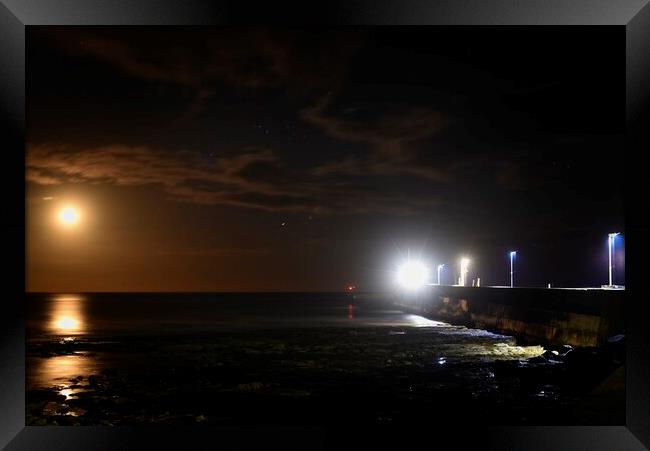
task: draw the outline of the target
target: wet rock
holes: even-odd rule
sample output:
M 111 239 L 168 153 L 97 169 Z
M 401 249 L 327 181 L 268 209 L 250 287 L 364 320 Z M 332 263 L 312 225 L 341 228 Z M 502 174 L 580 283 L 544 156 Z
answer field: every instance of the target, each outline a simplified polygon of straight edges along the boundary
M 600 360 L 599 352 L 595 349 L 589 348 L 578 348 L 567 354 L 565 358 L 564 358 L 567 363 L 573 366 L 582 366 L 586 364 L 593 364 L 599 360 Z
M 235 387 L 237 391 L 245 392 L 249 392 L 258 391 L 264 388 L 264 384 L 259 382 L 250 382 L 252 383 L 239 384 Z
M 541 356 L 534 357 L 527 360 L 528 363 L 535 364 L 543 364 L 548 363 L 548 359 L 543 355 L 539 355 Z
M 623 334 L 619 334 L 609 338 L 607 341 L 610 343 L 614 343 L 621 342 L 625 340 L 625 335 Z
M 561 356 L 560 355 L 558 351 L 552 350 L 548 350 L 550 351 L 545 351 L 541 356 L 549 362 L 551 362 L 558 363 L 563 361 L 563 357 Z
M 568 355 L 569 353 L 573 351 L 574 348 L 572 346 L 568 345 L 563 345 L 560 351 L 559 352 L 560 356 L 564 357 Z
M 45 404 L 43 408 L 43 413 L 46 415 L 50 415 L 65 414 L 68 410 L 68 406 L 65 404 L 61 404 L 60 402 L 56 402 L 50 401 Z
M 66 397 L 60 394 L 57 389 L 40 389 L 38 390 L 31 390 L 26 393 L 26 398 L 28 402 L 37 403 L 47 402 L 48 401 L 61 402 L 65 401 Z
M 97 387 L 100 385 L 100 381 L 98 376 L 94 375 L 92 375 L 88 377 L 88 382 L 90 387 Z
M 285 396 L 297 398 L 307 397 L 311 395 L 311 392 L 307 391 L 308 390 L 294 389 L 296 390 L 284 391 L 280 391 L 279 394 L 283 396 Z

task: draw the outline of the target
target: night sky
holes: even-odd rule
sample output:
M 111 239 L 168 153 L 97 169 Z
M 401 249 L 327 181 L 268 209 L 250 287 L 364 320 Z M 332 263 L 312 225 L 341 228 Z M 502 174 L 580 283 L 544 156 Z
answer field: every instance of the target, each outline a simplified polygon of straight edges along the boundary
M 26 159 L 27 259 L 27 291 L 339 291 L 352 282 L 361 290 L 390 289 L 396 265 L 409 253 L 431 264 L 447 263 L 442 282 L 453 283 L 461 256 L 471 257 L 470 278 L 481 277 L 481 285 L 509 284 L 509 249 L 518 250 L 516 283 L 529 286 L 599 286 L 607 283 L 607 233 L 624 231 L 623 183 L 625 83 L 624 29 L 619 27 L 439 27 L 342 28 L 336 29 L 27 27 L 28 110 Z M 80 224 L 66 229 L 55 221 L 60 207 L 71 204 L 80 209 Z M 617 283 L 624 283 L 623 237 L 617 241 Z

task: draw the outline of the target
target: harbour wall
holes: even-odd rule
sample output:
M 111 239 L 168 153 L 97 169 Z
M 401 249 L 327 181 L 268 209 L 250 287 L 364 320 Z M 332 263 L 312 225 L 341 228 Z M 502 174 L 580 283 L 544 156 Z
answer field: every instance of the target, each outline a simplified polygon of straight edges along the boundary
M 612 336 L 625 333 L 624 290 L 588 289 L 482 287 L 439 286 L 434 284 L 414 293 L 402 293 L 395 296 L 394 304 L 404 310 L 419 314 L 428 318 L 514 336 L 521 342 L 536 342 L 542 344 L 582 346 L 601 346 Z

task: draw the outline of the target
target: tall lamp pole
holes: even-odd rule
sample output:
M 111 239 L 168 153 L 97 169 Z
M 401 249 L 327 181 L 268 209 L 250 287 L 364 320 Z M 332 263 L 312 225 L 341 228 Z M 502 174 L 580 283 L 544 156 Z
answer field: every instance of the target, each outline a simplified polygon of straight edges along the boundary
M 609 259 L 609 284 L 610 288 L 613 284 L 612 277 L 612 259 L 614 251 L 615 237 L 620 233 L 609 233 L 608 237 Z
M 514 285 L 514 259 L 516 255 L 516 251 L 511 251 L 510 254 L 510 261 L 511 265 L 510 272 L 510 287 L 512 288 Z

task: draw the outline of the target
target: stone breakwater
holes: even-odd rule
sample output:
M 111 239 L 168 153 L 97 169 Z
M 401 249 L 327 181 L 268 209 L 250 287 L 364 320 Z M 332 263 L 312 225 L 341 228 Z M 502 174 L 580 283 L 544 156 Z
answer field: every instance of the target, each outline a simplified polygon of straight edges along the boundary
M 395 295 L 395 303 L 398 307 L 433 319 L 514 336 L 520 341 L 554 345 L 591 346 L 601 346 L 617 335 L 625 333 L 624 307 L 625 290 L 516 288 L 484 287 L 430 286 L 416 293 Z

